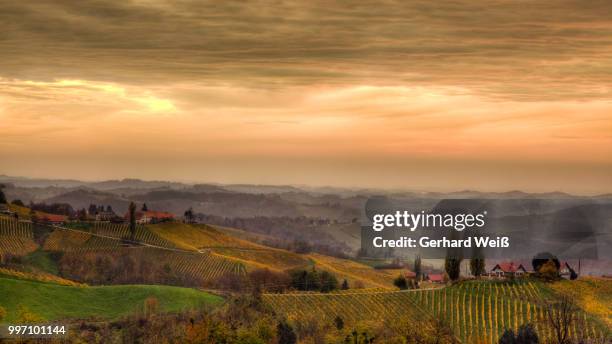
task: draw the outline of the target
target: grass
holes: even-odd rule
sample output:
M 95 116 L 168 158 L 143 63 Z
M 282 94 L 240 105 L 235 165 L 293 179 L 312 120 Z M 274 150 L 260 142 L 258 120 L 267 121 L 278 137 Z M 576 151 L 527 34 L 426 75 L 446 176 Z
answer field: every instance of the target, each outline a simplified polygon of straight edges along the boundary
M 47 251 L 43 251 L 39 249 L 27 255 L 23 258 L 23 262 L 27 265 L 51 274 L 58 275 L 59 273 L 58 267 L 56 261 L 52 258 L 52 253 Z
M 224 301 L 221 297 L 193 289 L 167 286 L 139 285 L 131 285 L 88 287 L 72 287 L 40 282 L 0 277 L 0 306 L 6 309 L 7 317 L 3 320 L 8 323 L 16 320 L 19 307 L 24 306 L 30 311 L 46 320 L 94 318 L 103 319 L 115 319 L 139 311 L 147 298 L 154 297 L 159 301 L 160 311 L 165 312 L 174 312 L 206 305 L 219 305 Z

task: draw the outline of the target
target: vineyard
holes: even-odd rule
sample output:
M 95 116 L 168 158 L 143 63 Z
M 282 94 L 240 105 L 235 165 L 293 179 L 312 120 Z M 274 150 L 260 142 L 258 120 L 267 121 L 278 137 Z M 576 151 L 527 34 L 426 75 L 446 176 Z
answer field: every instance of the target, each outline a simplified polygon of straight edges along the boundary
M 317 269 L 329 271 L 335 275 L 340 279 L 347 279 L 350 285 L 354 285 L 356 281 L 360 281 L 367 288 L 393 288 L 393 280 L 400 274 L 400 270 L 393 271 L 377 270 L 369 266 L 351 260 L 336 258 L 319 254 L 313 253 L 308 255 L 315 265 Z
M 116 239 L 101 237 L 82 232 L 60 229 L 55 229 L 47 238 L 43 247 L 45 250 L 52 251 L 58 251 L 69 252 L 78 251 L 101 250 L 121 247 L 121 242 Z
M 96 235 L 119 239 L 130 239 L 131 235 L 128 223 L 94 222 L 92 223 L 82 223 L 71 225 L 75 229 L 89 232 Z M 173 243 L 162 238 L 148 229 L 148 228 L 142 225 L 137 225 L 134 237 L 135 241 L 151 245 L 170 248 L 176 247 Z
M 474 282 L 462 283 L 452 287 L 429 290 L 399 291 L 383 291 L 319 294 L 266 294 L 263 299 L 275 309 L 280 310 L 288 317 L 299 318 L 314 316 L 325 318 L 334 317 L 341 314 L 347 322 L 354 323 L 371 320 L 398 319 L 411 309 L 432 316 L 445 319 L 459 339 L 467 343 L 480 342 L 497 343 L 504 330 L 508 328 L 516 329 L 523 324 L 531 323 L 537 330 L 541 338 L 551 338 L 553 333 L 545 320 L 545 310 L 541 302 L 554 297 L 550 290 L 539 283 L 531 282 Z M 583 312 L 577 315 L 578 320 L 570 329 L 570 336 L 574 337 L 599 338 L 606 327 Z
M 348 324 L 354 324 L 366 321 L 395 321 L 420 318 L 429 315 L 416 305 L 412 293 L 404 291 L 366 290 L 336 293 L 306 293 L 264 294 L 262 299 L 274 309 L 293 320 L 315 318 L 331 323 L 336 316 L 341 316 L 344 322 Z
M 37 249 L 37 245 L 33 240 L 33 232 L 31 223 L 17 221 L 11 218 L 0 216 L 0 262 L 3 255 L 9 253 L 15 255 L 25 255 Z

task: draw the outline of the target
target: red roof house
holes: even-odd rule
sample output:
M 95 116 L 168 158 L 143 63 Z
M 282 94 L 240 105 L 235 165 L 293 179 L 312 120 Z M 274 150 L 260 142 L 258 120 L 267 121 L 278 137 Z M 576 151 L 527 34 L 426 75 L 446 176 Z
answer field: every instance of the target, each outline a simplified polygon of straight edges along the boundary
M 494 276 L 501 277 L 516 276 L 520 276 L 527 273 L 527 271 L 522 264 L 517 264 L 513 262 L 503 262 L 495 265 L 491 271 L 490 274 Z
M 62 215 L 48 214 L 45 214 L 41 215 L 37 215 L 40 217 L 38 217 L 41 222 L 46 222 L 57 225 L 65 223 L 67 220 L 67 216 Z
M 137 223 L 142 224 L 154 223 L 170 221 L 174 219 L 174 215 L 170 213 L 166 212 L 158 211 L 138 211 L 135 213 L 136 221 Z M 129 213 L 126 213 L 124 217 L 127 220 L 129 220 Z
M 444 282 L 444 278 L 443 274 L 429 274 L 428 277 L 429 281 L 436 283 L 442 283 Z

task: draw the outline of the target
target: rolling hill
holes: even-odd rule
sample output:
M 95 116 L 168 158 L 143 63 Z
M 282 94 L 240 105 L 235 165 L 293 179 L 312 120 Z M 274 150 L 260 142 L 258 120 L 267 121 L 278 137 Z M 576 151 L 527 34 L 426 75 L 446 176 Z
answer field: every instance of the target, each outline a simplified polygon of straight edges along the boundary
M 293 319 L 307 319 L 311 317 L 320 317 L 329 321 L 338 315 L 342 316 L 344 321 L 353 326 L 363 322 L 391 319 L 399 320 L 406 316 L 434 317 L 444 319 L 450 326 L 458 338 L 467 343 L 497 343 L 504 330 L 508 328 L 517 329 L 521 324 L 532 323 L 542 338 L 552 339 L 553 331 L 545 320 L 544 301 L 555 300 L 558 295 L 553 291 L 558 283 L 566 287 L 576 281 L 564 281 L 553 284 L 553 289 L 539 282 L 525 281 L 510 282 L 494 281 L 470 281 L 457 284 L 451 287 L 428 290 L 388 291 L 381 290 L 332 293 L 266 294 L 262 299 L 281 314 Z M 572 337 L 598 338 L 609 330 L 604 319 L 587 307 L 582 307 L 576 314 L 577 322 L 569 329 Z M 608 300 L 601 309 L 609 309 L 612 305 Z M 612 282 L 601 280 L 609 286 Z
M 137 285 L 86 287 L 63 286 L 56 284 L 5 277 L 0 277 L 0 304 L 7 312 L 6 322 L 13 322 L 18 319 L 20 307 L 24 307 L 44 320 L 93 318 L 100 319 L 114 319 L 142 310 L 145 298 L 154 297 L 158 300 L 161 312 L 174 312 L 182 310 L 196 308 L 201 305 L 218 305 L 224 302 L 222 298 L 211 294 L 193 289 L 167 286 Z

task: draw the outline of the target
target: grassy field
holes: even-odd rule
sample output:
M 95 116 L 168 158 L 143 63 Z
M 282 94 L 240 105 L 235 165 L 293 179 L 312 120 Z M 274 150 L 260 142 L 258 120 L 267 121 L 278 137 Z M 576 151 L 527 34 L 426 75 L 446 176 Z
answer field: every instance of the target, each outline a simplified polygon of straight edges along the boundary
M 171 312 L 198 307 L 202 305 L 214 306 L 223 303 L 223 298 L 193 289 L 167 286 L 133 285 L 90 287 L 75 287 L 4 277 L 0 277 L 0 306 L 7 310 L 7 316 L 4 322 L 13 322 L 17 319 L 20 306 L 26 307 L 29 311 L 46 320 L 70 318 L 76 319 L 91 318 L 114 319 L 140 310 L 148 297 L 155 297 L 159 302 L 160 310 L 164 312 Z

